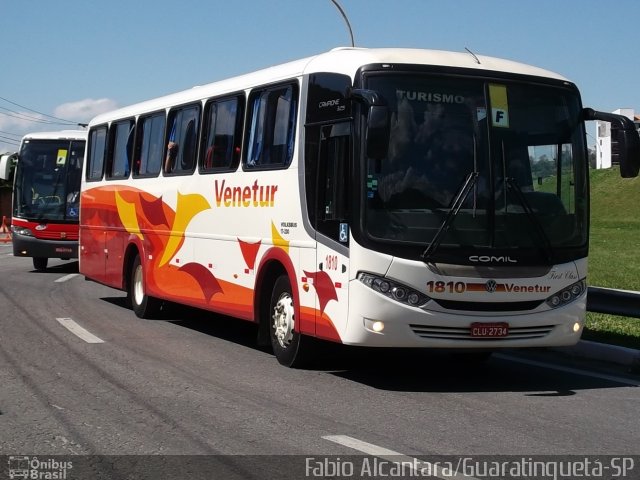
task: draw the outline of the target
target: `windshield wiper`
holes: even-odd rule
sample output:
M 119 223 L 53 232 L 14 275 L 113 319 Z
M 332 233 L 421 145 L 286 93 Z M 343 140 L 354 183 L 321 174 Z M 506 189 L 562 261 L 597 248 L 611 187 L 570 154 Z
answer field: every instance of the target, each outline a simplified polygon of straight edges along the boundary
M 553 248 L 551 242 L 540 221 L 533 211 L 525 196 L 516 180 L 508 176 L 506 179 L 507 188 L 515 192 L 515 195 L 519 201 L 527 216 L 542 241 L 541 249 L 548 263 L 552 265 L 553 255 Z
M 433 239 L 423 253 L 421 257 L 424 262 L 427 262 L 438 247 L 466 199 L 477 181 L 479 174 L 478 172 L 474 171 L 467 176 L 463 185 L 456 194 L 454 201 L 447 215 Z

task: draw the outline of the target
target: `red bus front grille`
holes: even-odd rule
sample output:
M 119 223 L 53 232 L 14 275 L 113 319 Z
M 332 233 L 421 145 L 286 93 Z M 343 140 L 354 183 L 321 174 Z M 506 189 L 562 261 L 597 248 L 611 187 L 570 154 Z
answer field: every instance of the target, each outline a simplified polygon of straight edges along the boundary
M 45 240 L 59 240 L 78 241 L 78 232 L 68 232 L 44 231 L 35 232 L 37 238 Z

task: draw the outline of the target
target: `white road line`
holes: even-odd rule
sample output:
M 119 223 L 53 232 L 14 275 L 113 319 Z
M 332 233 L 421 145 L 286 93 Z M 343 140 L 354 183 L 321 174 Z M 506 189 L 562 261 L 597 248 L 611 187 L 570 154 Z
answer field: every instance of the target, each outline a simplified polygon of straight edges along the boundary
M 553 370 L 589 377 L 601 379 L 613 382 L 636 387 L 640 386 L 640 381 L 628 378 L 588 371 L 575 368 L 558 365 L 527 359 L 520 358 L 504 354 L 494 354 L 495 357 L 509 361 L 543 368 Z
M 74 321 L 70 318 L 56 318 L 57 321 L 71 332 L 83 340 L 88 343 L 104 343 L 104 341 L 98 337 L 94 335 L 79 325 Z
M 383 459 L 391 463 L 398 464 L 413 472 L 410 476 L 421 476 L 421 470 L 429 472 L 434 477 L 446 480 L 456 479 L 477 480 L 473 477 L 467 476 L 459 473 L 462 462 L 458 462 L 453 467 L 453 471 L 446 466 L 434 464 L 411 457 L 392 450 L 362 441 L 355 438 L 344 435 L 328 435 L 321 438 L 333 442 L 375 457 Z
M 80 274 L 74 273 L 73 274 L 69 274 L 55 280 L 56 283 L 60 283 L 65 282 L 79 275 Z

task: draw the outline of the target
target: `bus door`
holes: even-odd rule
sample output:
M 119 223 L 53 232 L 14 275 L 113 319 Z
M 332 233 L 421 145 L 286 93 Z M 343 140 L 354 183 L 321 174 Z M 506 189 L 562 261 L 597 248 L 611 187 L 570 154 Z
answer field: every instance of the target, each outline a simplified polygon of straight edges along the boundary
M 337 332 L 344 331 L 348 312 L 349 250 L 350 227 L 348 222 L 349 214 L 348 200 L 349 182 L 349 162 L 351 147 L 351 121 L 343 121 L 336 123 L 322 126 L 320 133 L 317 164 L 316 187 L 317 197 L 315 217 L 316 247 L 316 274 L 314 280 L 314 285 L 317 296 L 316 321 L 316 333 L 318 337 L 336 340 Z

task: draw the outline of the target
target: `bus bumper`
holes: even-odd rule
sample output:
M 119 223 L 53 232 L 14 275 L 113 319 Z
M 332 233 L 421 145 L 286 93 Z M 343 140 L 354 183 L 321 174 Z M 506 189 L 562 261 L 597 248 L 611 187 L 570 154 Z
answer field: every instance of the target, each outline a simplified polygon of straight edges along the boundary
M 34 237 L 16 234 L 15 231 L 12 235 L 13 252 L 13 256 L 26 257 L 59 258 L 67 259 L 74 258 L 78 258 L 78 241 L 48 240 L 38 239 Z
M 409 307 L 388 298 L 355 281 L 351 285 L 350 305 L 361 305 L 359 311 L 351 307 L 345 331 L 340 333 L 343 344 L 382 347 L 436 348 L 457 349 L 461 348 L 486 349 L 562 346 L 574 345 L 579 341 L 583 329 L 586 313 L 586 292 L 574 301 L 562 307 L 552 309 L 543 302 L 538 308 L 524 312 L 500 312 L 496 313 L 467 311 L 446 311 L 428 303 L 423 308 Z M 471 323 L 507 323 L 509 328 L 509 334 L 503 337 L 483 338 L 471 337 Z M 379 332 L 380 324 L 373 326 L 377 322 L 383 322 L 383 328 Z

